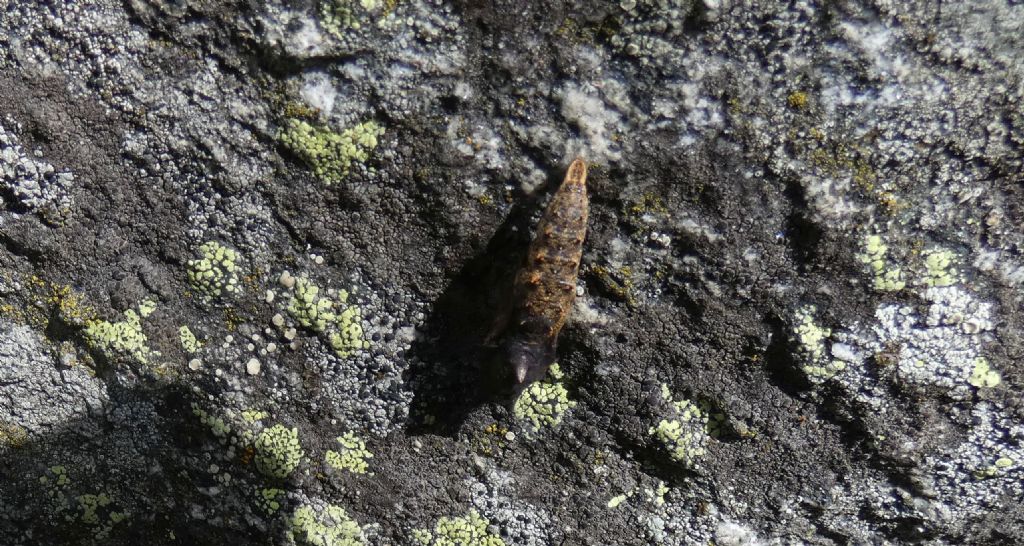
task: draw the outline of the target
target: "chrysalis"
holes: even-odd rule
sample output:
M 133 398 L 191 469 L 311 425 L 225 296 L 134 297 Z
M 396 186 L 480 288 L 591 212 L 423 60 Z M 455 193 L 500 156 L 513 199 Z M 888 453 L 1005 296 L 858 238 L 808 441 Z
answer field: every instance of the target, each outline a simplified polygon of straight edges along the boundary
M 505 346 L 517 385 L 522 385 L 542 378 L 548 367 L 555 359 L 555 351 L 558 335 L 572 308 L 576 292 L 576 283 L 586 231 L 588 214 L 588 201 L 586 185 L 587 168 L 583 158 L 577 158 L 570 165 L 563 182 L 553 197 L 538 225 L 536 235 L 529 248 L 525 265 L 518 273 L 514 281 L 512 314 Z

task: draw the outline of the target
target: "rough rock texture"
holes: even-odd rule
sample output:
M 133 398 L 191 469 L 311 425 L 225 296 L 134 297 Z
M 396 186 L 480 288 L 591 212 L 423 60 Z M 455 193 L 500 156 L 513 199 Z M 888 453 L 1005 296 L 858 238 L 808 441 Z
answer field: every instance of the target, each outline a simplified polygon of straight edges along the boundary
M 680 0 L 443 2 L 436 0 L 98 0 L 90 2 L 8 1 L 0 9 L 0 539 L 3 544 L 475 544 L 1024 544 L 1024 23 L 1021 2 Z M 576 155 L 588 161 L 591 215 L 573 316 L 561 336 L 556 368 L 513 400 L 501 351 L 485 343 L 544 204 Z

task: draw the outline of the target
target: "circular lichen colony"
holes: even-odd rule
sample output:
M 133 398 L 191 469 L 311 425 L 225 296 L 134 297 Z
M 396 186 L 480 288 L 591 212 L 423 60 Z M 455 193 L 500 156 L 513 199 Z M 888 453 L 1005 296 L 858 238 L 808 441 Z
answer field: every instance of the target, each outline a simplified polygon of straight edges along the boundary
M 207 299 L 216 298 L 229 293 L 238 293 L 240 289 L 238 282 L 238 255 L 236 251 L 215 241 L 209 241 L 198 247 L 201 258 L 188 261 L 188 278 L 191 285 Z
M 254 446 L 256 467 L 260 472 L 269 477 L 283 479 L 289 476 L 300 463 L 304 453 L 299 442 L 297 428 L 288 428 L 280 424 L 265 429 L 257 436 Z

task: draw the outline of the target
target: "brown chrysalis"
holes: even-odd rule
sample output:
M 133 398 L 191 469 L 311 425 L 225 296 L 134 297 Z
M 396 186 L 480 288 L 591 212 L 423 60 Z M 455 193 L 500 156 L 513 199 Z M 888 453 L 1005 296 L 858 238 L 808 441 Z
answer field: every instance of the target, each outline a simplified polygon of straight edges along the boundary
M 563 182 L 556 192 L 538 224 L 536 235 L 529 248 L 524 265 L 515 277 L 511 315 L 505 342 L 505 348 L 517 385 L 521 386 L 542 378 L 555 358 L 555 351 L 558 335 L 572 308 L 576 293 L 576 284 L 588 219 L 588 201 L 586 185 L 587 169 L 583 158 L 577 158 L 570 165 Z

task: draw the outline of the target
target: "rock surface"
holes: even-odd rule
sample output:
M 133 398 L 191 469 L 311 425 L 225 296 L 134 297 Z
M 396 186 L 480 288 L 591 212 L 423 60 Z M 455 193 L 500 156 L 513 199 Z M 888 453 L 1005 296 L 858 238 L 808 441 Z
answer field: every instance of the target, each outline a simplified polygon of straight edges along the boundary
M 1024 544 L 1024 290 L 1024 5 L 1019 2 L 682 0 L 441 2 L 436 0 L 98 0 L 88 3 L 9 0 L 0 11 L 0 540 L 4 544 L 460 544 L 464 545 Z M 547 378 L 512 396 L 501 352 L 485 343 L 544 204 L 576 155 L 588 161 L 591 215 L 574 310 Z

